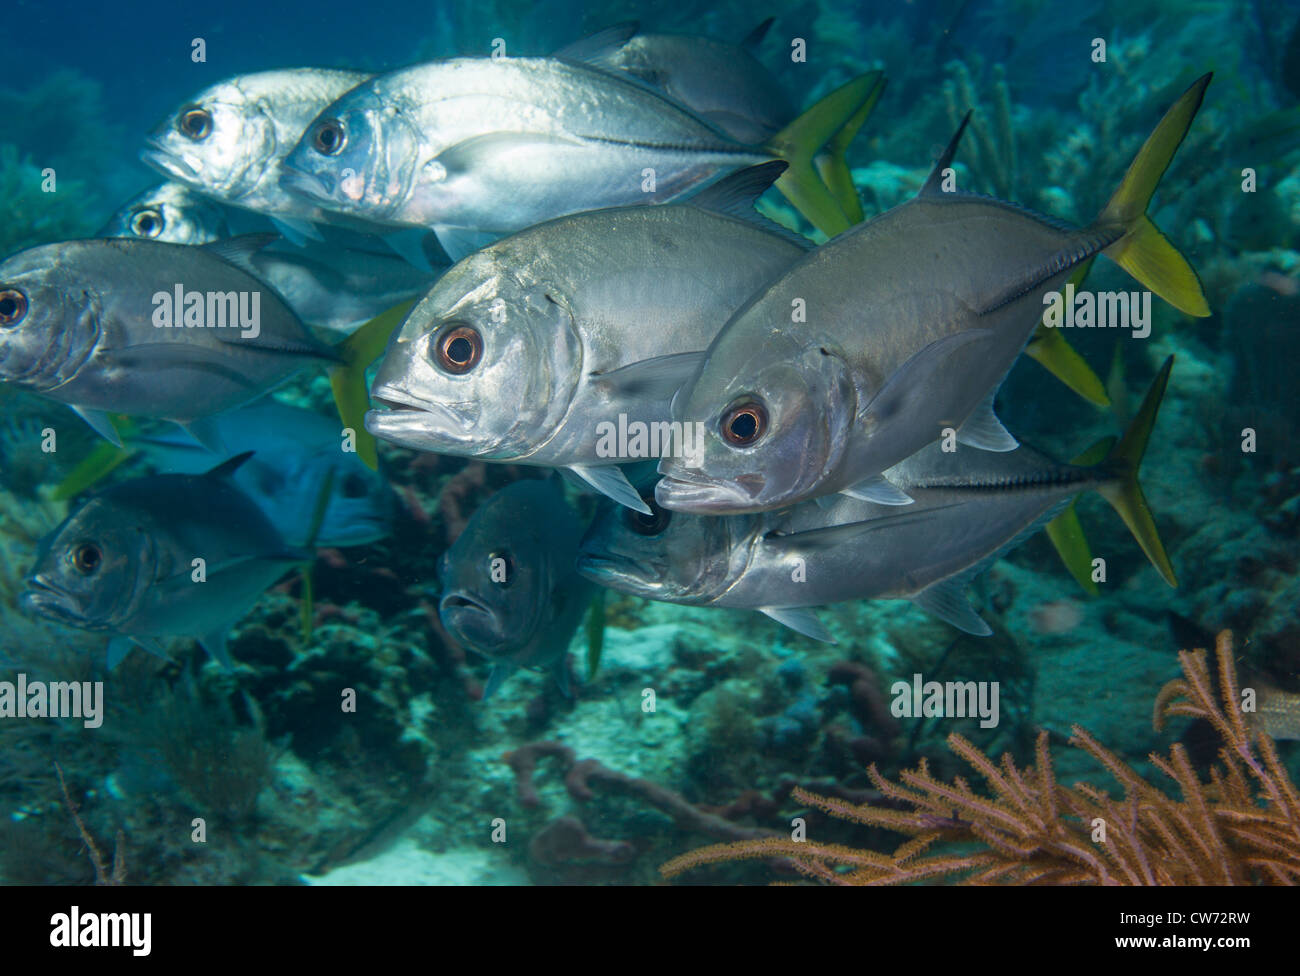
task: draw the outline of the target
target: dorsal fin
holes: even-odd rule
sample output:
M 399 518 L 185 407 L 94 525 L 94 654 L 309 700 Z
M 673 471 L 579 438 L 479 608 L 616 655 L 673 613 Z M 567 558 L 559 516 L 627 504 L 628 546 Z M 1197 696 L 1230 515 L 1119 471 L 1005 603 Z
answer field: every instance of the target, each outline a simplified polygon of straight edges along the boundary
M 231 476 L 247 461 L 256 453 L 250 450 L 236 455 L 205 472 L 204 477 L 213 478 L 227 478 Z
M 639 21 L 626 21 L 605 28 L 562 47 L 553 52 L 553 57 L 572 61 L 600 64 L 634 37 L 639 32 Z
M 783 160 L 773 160 L 732 173 L 689 198 L 686 202 L 697 207 L 744 221 L 807 249 L 811 247 L 810 242 L 760 213 L 755 208 L 758 199 L 782 174 L 789 165 Z
M 782 174 L 789 166 L 784 160 L 774 160 L 737 171 L 710 185 L 690 198 L 691 204 L 702 208 L 742 219 L 750 219 L 756 201 Z
M 950 167 L 954 158 L 960 140 L 971 118 L 972 111 L 968 110 L 962 121 L 919 192 L 918 198 L 943 192 L 941 188 L 944 171 Z
M 769 16 L 752 30 L 740 43 L 741 49 L 753 54 L 761 44 L 775 20 L 775 16 Z

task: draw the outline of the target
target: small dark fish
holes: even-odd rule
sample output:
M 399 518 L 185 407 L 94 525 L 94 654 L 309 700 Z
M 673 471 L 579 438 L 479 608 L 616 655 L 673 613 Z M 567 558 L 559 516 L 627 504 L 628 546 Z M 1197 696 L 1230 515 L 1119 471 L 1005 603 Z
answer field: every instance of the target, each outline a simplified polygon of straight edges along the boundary
M 443 589 L 438 611 L 443 625 L 455 641 L 493 661 L 493 669 L 483 696 L 488 698 L 517 667 L 551 671 L 564 693 L 569 694 L 567 652 L 571 640 L 591 601 L 592 589 L 576 572 L 577 542 L 583 532 L 556 479 L 519 481 L 494 494 L 476 511 L 461 534 L 440 560 L 439 575 Z
M 310 553 L 289 547 L 259 507 L 230 480 L 249 455 L 238 456 L 201 475 L 159 475 L 123 482 L 92 496 L 44 540 L 21 600 L 23 608 L 68 626 L 111 635 L 107 662 L 113 667 L 134 644 L 165 658 L 157 638 L 194 637 L 225 667 L 232 665 L 226 649 L 227 632 L 249 610 L 264 591 L 294 565 L 311 559 Z

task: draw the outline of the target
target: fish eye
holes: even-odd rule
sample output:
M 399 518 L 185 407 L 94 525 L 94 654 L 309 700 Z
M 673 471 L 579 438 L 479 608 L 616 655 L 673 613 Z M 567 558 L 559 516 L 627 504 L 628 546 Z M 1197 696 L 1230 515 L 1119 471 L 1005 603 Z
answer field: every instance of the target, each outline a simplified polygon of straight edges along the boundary
M 721 435 L 730 445 L 743 447 L 753 444 L 766 432 L 768 421 L 766 409 L 759 401 L 747 400 L 733 405 L 724 411 L 720 423 Z
M 137 212 L 131 219 L 130 228 L 134 235 L 144 238 L 157 238 L 164 228 L 164 220 L 162 214 L 157 209 L 145 209 Z
M 343 496 L 347 498 L 358 498 L 366 496 L 366 484 L 364 479 L 359 475 L 354 473 L 348 475 L 344 480 L 342 487 Z
M 312 145 L 317 152 L 326 156 L 334 156 L 341 152 L 346 144 L 346 133 L 342 123 L 334 119 L 327 119 L 320 122 L 313 131 L 312 138 Z
M 507 550 L 492 552 L 489 556 L 489 576 L 492 581 L 504 587 L 511 586 L 515 578 L 515 564 L 512 556 Z
M 480 361 L 483 350 L 483 344 L 481 336 L 477 329 L 467 325 L 452 323 L 435 341 L 434 355 L 438 366 L 451 374 L 463 374 L 472 370 Z
M 630 508 L 624 510 L 625 519 L 628 527 L 638 534 L 645 536 L 656 536 L 665 531 L 671 520 L 672 513 L 658 505 L 652 496 L 641 500 L 652 510 L 649 515 Z
M 94 542 L 83 542 L 74 547 L 70 553 L 70 559 L 75 569 L 83 575 L 91 575 L 102 565 L 102 551 Z
M 189 107 L 180 113 L 177 123 L 179 131 L 188 138 L 194 141 L 202 141 L 210 135 L 213 121 L 211 113 L 200 107 Z
M 24 293 L 13 288 L 0 291 L 0 327 L 7 327 L 19 324 L 24 317 L 28 309 L 28 302 Z

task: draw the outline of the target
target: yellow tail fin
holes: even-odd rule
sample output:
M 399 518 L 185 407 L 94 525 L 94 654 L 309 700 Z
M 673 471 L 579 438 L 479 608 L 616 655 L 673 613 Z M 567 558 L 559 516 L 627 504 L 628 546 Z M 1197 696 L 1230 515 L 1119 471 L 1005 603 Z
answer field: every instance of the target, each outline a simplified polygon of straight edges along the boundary
M 847 162 L 847 150 L 878 102 L 886 86 L 886 79 L 882 76 L 862 105 L 842 128 L 827 143 L 824 150 L 815 157 L 814 162 L 819 176 L 846 216 L 851 226 L 861 222 L 865 216 Z
M 1207 317 L 1210 313 L 1202 287 L 1194 270 L 1148 217 L 1146 211 L 1156 187 L 1185 136 L 1201 104 L 1213 73 L 1208 73 L 1196 81 L 1166 113 L 1133 160 L 1118 189 L 1096 221 L 1096 225 L 1121 226 L 1125 232 L 1123 237 L 1103 251 L 1145 286 L 1185 313 L 1197 317 Z
M 364 414 L 370 407 L 365 375 L 368 368 L 384 351 L 391 335 L 404 319 L 415 301 L 407 301 L 385 311 L 358 329 L 339 348 L 341 363 L 330 371 L 330 379 L 337 409 L 344 428 L 354 431 L 356 452 L 361 460 L 374 471 L 378 465 L 377 447 L 374 437 L 364 428 Z
M 1100 486 L 1099 492 L 1117 512 L 1156 569 L 1170 586 L 1178 586 L 1175 572 L 1158 535 L 1151 512 L 1138 480 L 1138 473 L 1159 408 L 1166 389 L 1173 362 L 1172 355 L 1166 360 L 1153 382 L 1133 420 L 1121 438 L 1110 449 L 1101 464 L 1115 472 L 1116 479 Z
M 820 180 L 814 168 L 814 158 L 828 141 L 846 127 L 872 96 L 880 82 L 882 72 L 874 71 L 858 77 L 825 96 L 773 137 L 765 147 L 788 163 L 789 167 L 774 184 L 798 210 L 818 229 L 829 237 L 848 229 L 852 225 L 835 197 Z

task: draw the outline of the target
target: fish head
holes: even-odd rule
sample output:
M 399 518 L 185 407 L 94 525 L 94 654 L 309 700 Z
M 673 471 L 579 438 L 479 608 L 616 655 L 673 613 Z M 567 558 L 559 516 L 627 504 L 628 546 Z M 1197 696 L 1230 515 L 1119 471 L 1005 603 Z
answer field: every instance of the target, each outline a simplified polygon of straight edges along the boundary
M 191 191 L 181 183 L 166 182 L 144 192 L 119 209 L 99 233 L 99 237 L 131 237 L 191 245 L 205 244 L 229 235 L 222 207 L 214 201 Z
M 375 85 L 363 85 L 331 104 L 307 127 L 300 140 L 284 160 L 281 185 L 290 192 L 331 211 L 357 216 L 373 222 L 420 225 L 421 221 L 407 216 L 405 208 L 415 177 L 422 142 L 418 128 L 404 112 L 400 100 L 386 99 Z
M 663 507 L 708 515 L 771 510 L 812 496 L 843 455 L 858 400 L 849 366 L 836 348 L 788 331 L 774 330 L 759 341 L 728 342 L 726 333 L 719 337 L 692 380 L 679 391 L 673 402 L 673 419 L 700 425 L 702 439 L 686 457 L 662 459 L 655 496 Z
M 148 529 L 105 500 L 96 496 L 71 515 L 43 541 L 19 602 L 26 611 L 70 626 L 93 631 L 115 630 L 133 615 L 155 574 L 156 550 Z
M 580 382 L 583 356 L 580 335 L 567 302 L 559 292 L 542 283 L 523 280 L 491 248 L 468 257 L 446 273 L 413 308 L 390 343 L 371 390 L 372 400 L 386 409 L 369 411 L 365 427 L 378 437 L 420 450 L 491 459 L 521 458 L 530 455 L 560 423 Z
M 439 562 L 438 574 L 442 590 L 439 605 L 440 622 L 457 642 L 485 656 L 525 664 L 535 663 L 520 659 L 554 614 L 556 588 L 563 575 L 572 578 L 572 554 L 577 532 L 576 520 L 557 487 L 540 481 L 524 481 L 507 487 L 484 502 Z M 554 532 L 554 522 L 569 526 L 574 531 L 567 542 Z
M 142 160 L 170 178 L 222 199 L 237 200 L 256 189 L 268 174 L 276 172 L 282 146 L 278 145 L 275 126 L 268 107 L 260 96 L 246 92 L 237 78 L 211 86 L 180 106 L 161 122 L 147 139 L 148 147 L 140 153 Z
M 92 354 L 100 329 L 100 303 L 94 292 L 87 291 L 66 263 L 68 252 L 78 246 L 77 242 L 41 246 L 21 252 L 0 263 L 0 379 L 41 393 L 68 382 Z
M 738 533 L 747 516 L 717 518 L 667 510 L 649 496 L 642 499 L 651 510 L 649 515 L 615 504 L 605 504 L 580 543 L 577 565 L 579 574 L 591 581 L 616 590 L 654 600 L 685 603 L 705 603 L 728 589 L 744 565 Z

